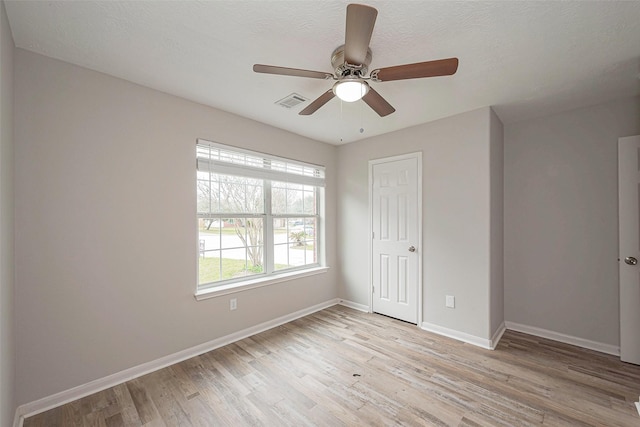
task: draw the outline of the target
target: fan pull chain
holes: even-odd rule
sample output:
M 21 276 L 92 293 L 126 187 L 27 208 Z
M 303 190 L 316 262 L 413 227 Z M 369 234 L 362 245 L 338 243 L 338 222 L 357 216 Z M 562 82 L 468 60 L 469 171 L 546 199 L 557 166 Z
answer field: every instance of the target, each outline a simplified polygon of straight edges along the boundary
M 360 123 L 360 127 L 359 131 L 361 134 L 364 133 L 363 120 L 363 105 L 364 101 L 361 100 L 359 103 L 360 103 L 359 109 Z

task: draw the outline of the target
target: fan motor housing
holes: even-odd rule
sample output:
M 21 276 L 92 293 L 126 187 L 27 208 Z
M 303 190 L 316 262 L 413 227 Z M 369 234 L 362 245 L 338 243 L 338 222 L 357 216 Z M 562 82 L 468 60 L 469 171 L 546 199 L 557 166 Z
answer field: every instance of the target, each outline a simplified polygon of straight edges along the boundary
M 365 62 L 362 64 L 350 64 L 345 61 L 344 52 L 344 45 L 339 45 L 333 52 L 331 56 L 331 63 L 337 77 L 342 77 L 352 75 L 360 77 L 364 77 L 368 71 L 368 67 L 372 59 L 372 52 L 370 48 L 367 51 Z

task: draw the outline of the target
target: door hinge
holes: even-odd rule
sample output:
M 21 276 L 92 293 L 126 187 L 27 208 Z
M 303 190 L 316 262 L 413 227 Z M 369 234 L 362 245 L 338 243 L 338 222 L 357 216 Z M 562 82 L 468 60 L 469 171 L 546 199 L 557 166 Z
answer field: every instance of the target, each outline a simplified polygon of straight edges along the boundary
M 372 286 L 372 293 L 375 293 L 375 286 Z
M 372 232 L 372 238 L 375 239 L 375 232 Z

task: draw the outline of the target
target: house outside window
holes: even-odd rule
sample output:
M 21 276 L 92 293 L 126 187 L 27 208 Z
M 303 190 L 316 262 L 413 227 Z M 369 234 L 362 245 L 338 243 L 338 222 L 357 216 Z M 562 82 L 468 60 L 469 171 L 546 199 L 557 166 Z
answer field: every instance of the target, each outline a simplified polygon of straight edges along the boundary
M 198 258 L 198 292 L 215 289 L 240 287 L 247 283 L 319 268 L 323 265 L 322 217 L 321 213 L 324 201 L 324 167 L 202 140 L 198 140 L 196 147 L 197 182 Z

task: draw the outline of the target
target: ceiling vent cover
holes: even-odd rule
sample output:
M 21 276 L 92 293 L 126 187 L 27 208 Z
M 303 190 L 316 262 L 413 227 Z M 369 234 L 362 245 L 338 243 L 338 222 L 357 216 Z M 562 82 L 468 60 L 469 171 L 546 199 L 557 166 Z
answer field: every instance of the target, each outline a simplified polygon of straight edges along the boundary
M 279 105 L 285 108 L 290 109 L 302 103 L 307 101 L 308 99 L 296 93 L 293 93 L 275 102 L 275 104 Z

